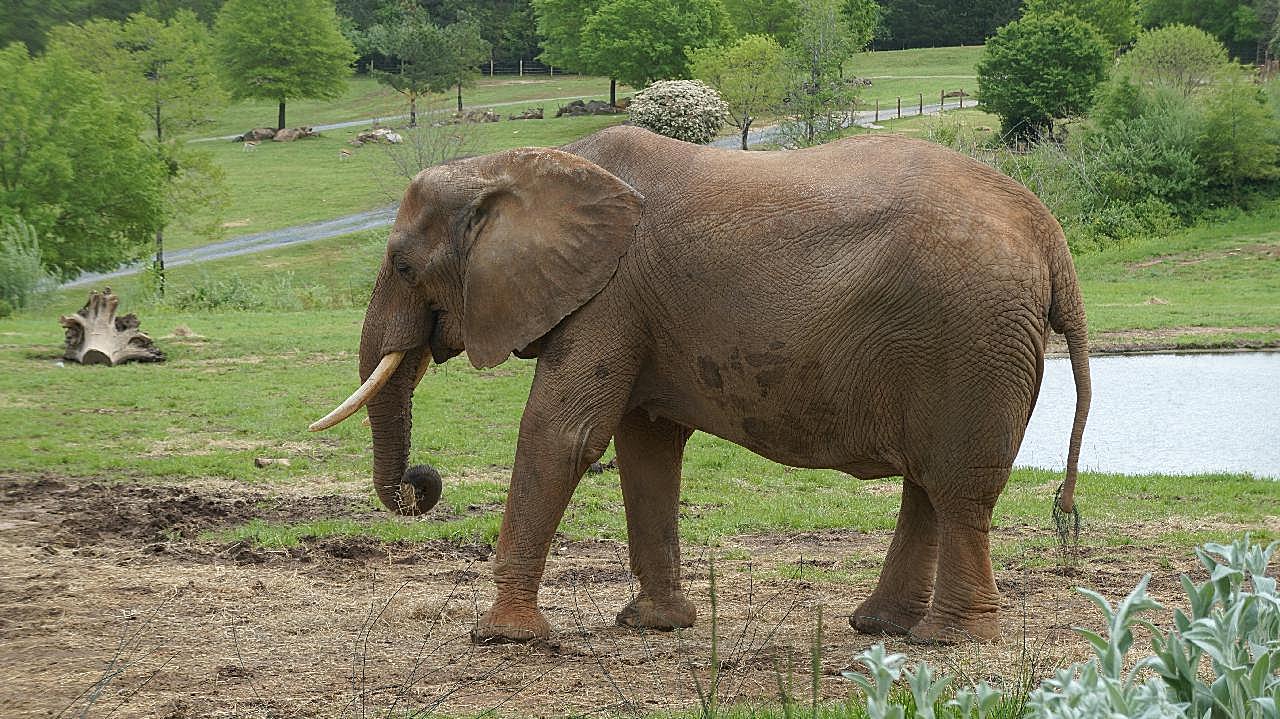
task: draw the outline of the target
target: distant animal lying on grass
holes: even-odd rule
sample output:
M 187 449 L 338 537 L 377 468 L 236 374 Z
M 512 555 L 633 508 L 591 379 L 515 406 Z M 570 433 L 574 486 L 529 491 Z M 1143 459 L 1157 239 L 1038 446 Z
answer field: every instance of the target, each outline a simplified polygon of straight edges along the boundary
M 993 506 L 1005 485 L 1038 393 L 1049 331 L 1065 333 L 1076 385 L 1076 409 L 1059 509 L 1070 512 L 1090 393 L 1085 314 L 1074 268 L 1059 224 L 1034 194 L 987 166 L 934 144 L 893 136 L 862 136 L 796 152 L 736 152 L 691 145 L 632 127 L 615 127 L 558 149 L 517 149 L 436 166 L 418 175 L 403 197 L 366 314 L 360 345 L 360 389 L 311 429 L 332 427 L 367 403 L 373 438 L 375 489 L 386 508 L 413 516 L 436 502 L 428 468 L 408 466 L 412 396 L 431 360 L 442 363 L 464 351 L 475 368 L 495 367 L 512 355 L 539 360 L 523 418 L 494 564 L 497 599 L 471 632 L 474 641 L 525 641 L 551 634 L 536 601 L 550 543 L 578 481 L 614 439 L 627 521 L 631 564 L 641 591 L 616 617 L 625 626 L 667 629 L 692 625 L 696 608 L 682 591 L 677 523 L 683 447 L 695 429 L 712 433 L 786 465 L 841 470 L 858 478 L 904 477 L 901 512 L 879 583 L 850 620 L 859 631 L 901 633 L 922 640 L 997 639 L 1000 598 L 993 578 L 988 540 Z

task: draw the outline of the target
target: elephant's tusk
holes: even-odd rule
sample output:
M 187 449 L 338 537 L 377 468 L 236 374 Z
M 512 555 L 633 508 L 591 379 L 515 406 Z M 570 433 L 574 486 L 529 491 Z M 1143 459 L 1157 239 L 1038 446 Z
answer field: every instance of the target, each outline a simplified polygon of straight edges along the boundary
M 330 428 L 348 418 L 373 397 L 397 369 L 403 357 L 404 352 L 392 352 L 383 356 L 378 365 L 360 387 L 346 400 L 327 415 L 309 426 L 309 431 L 319 431 Z
M 417 371 L 412 392 L 420 383 L 429 368 L 431 360 L 431 356 L 429 352 L 424 352 Z M 361 422 L 362 426 L 370 427 L 371 421 L 367 415 Z

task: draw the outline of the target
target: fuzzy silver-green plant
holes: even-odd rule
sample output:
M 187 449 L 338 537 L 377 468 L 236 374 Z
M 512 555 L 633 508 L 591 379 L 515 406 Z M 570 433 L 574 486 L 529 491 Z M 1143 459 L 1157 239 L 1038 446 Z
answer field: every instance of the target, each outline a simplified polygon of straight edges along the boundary
M 704 144 L 714 138 L 730 117 L 728 106 L 721 98 L 717 91 L 704 83 L 694 80 L 672 80 L 655 82 L 635 96 L 630 109 L 631 123 L 665 136 L 698 144 Z

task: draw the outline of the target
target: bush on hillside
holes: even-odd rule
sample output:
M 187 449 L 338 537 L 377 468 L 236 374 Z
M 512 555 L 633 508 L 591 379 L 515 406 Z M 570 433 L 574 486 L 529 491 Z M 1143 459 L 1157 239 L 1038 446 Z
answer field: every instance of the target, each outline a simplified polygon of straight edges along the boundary
M 19 217 L 14 217 L 0 225 L 0 317 L 6 316 L 14 311 L 24 308 L 41 292 L 52 284 L 52 280 L 42 266 L 42 255 L 39 238 L 35 229 Z
M 673 80 L 656 82 L 636 95 L 630 107 L 631 123 L 662 135 L 698 144 L 704 144 L 714 138 L 730 117 L 728 107 L 715 90 L 702 82 L 694 80 Z

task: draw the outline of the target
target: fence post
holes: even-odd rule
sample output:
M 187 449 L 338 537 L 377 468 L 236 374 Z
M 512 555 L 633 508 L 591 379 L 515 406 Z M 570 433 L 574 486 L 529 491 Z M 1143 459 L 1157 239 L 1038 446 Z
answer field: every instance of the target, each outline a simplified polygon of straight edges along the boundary
M 494 77 L 494 61 L 491 56 L 489 65 L 490 75 L 491 78 Z
M 946 92 L 945 89 L 940 91 L 940 96 L 939 111 L 940 113 L 944 109 Z
M 899 95 L 897 98 L 897 118 L 901 120 L 902 114 L 901 108 L 902 106 L 901 98 Z
M 550 77 L 554 77 L 554 67 L 553 65 L 549 65 L 549 75 Z
M 522 57 L 519 61 L 519 67 L 518 74 L 521 78 L 523 75 L 523 60 Z
M 965 95 L 963 87 L 960 89 L 959 104 L 959 109 L 963 109 L 964 105 L 963 104 Z
M 923 95 L 922 91 L 919 95 L 919 107 L 918 116 L 923 116 Z

